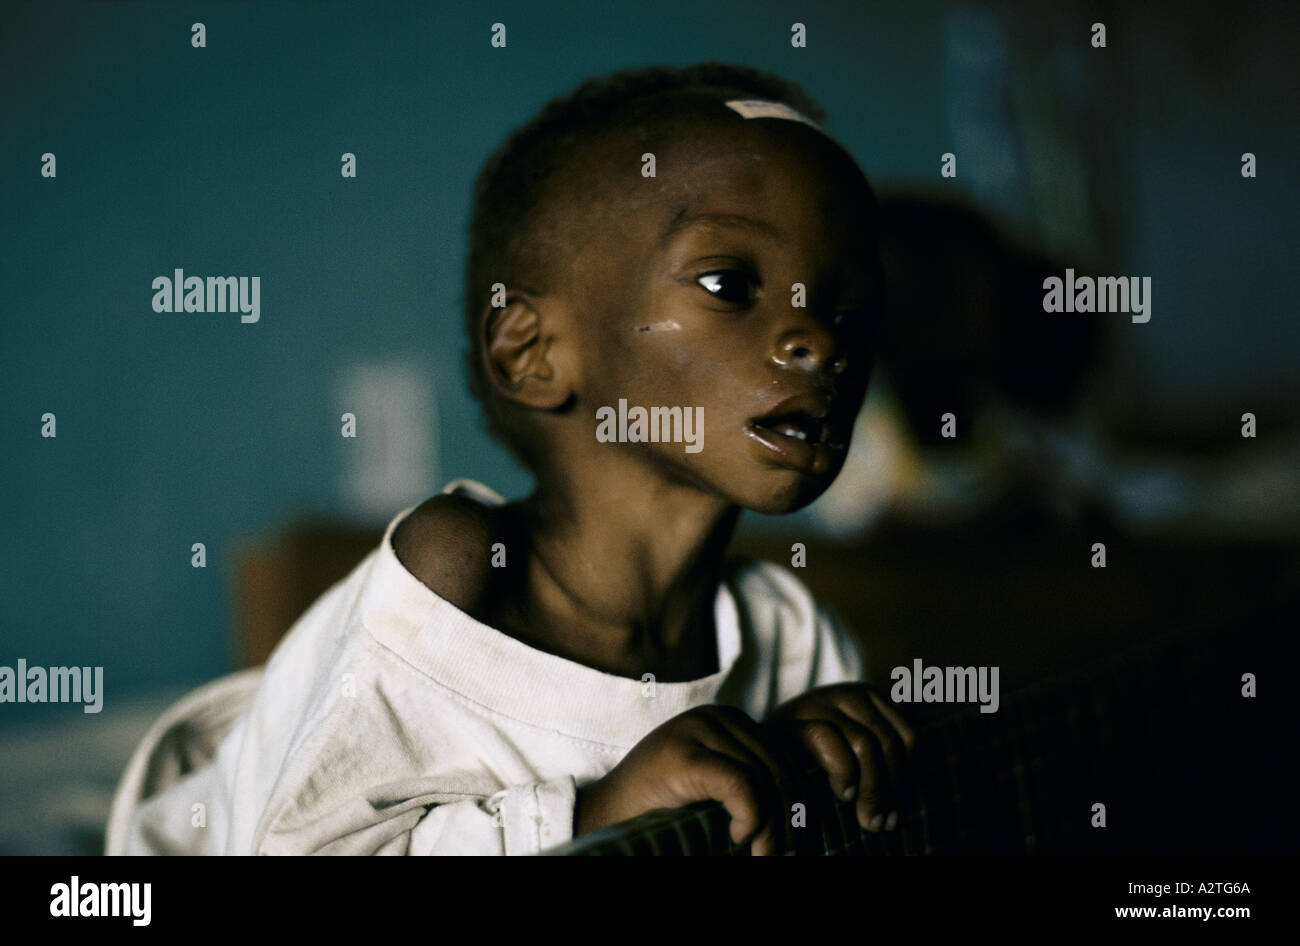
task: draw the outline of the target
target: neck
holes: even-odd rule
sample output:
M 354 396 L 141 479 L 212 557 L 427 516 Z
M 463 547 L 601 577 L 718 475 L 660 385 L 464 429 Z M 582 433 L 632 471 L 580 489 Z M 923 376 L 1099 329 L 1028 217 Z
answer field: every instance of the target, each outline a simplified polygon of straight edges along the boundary
M 672 673 L 672 668 L 689 666 L 689 654 L 713 653 L 712 607 L 725 553 L 739 516 L 739 508 L 696 487 L 670 483 L 624 458 L 607 457 L 599 464 L 575 464 L 580 473 L 542 479 L 520 509 L 529 539 L 528 591 L 524 612 L 533 634 L 541 633 L 598 666 L 618 670 Z

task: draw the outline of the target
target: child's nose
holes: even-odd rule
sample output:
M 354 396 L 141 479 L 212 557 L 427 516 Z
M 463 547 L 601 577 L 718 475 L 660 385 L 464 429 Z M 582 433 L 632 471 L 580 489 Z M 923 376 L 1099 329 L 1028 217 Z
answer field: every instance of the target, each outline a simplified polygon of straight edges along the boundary
M 775 341 L 771 359 L 776 366 L 817 374 L 823 373 L 836 376 L 843 374 L 847 367 L 847 360 L 837 349 L 836 341 L 830 332 L 818 325 L 809 324 L 783 331 Z

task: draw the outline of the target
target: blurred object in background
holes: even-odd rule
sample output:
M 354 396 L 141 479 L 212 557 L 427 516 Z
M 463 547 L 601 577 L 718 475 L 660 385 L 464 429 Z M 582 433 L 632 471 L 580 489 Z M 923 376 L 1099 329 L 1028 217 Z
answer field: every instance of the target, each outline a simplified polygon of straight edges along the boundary
M 397 510 L 426 498 L 431 485 L 439 481 L 439 424 L 435 387 L 427 369 L 423 370 L 412 360 L 397 359 L 349 364 L 341 374 L 335 396 L 340 432 L 347 423 L 342 417 L 353 415 L 354 437 L 339 435 L 341 455 L 339 494 L 341 518 L 364 524 L 384 525 Z
M 384 530 L 301 514 L 285 528 L 257 542 L 246 543 L 238 550 L 236 576 L 233 590 L 234 648 L 240 669 L 265 663 L 275 646 L 293 624 L 324 591 L 347 575 L 378 545 Z
M 899 512 L 934 524 L 966 522 L 998 503 L 1009 503 L 1001 514 L 1081 520 L 1106 516 L 1099 498 L 1074 481 L 1095 457 L 1086 432 L 1078 428 L 1079 401 L 1101 361 L 1108 323 L 1092 316 L 1058 317 L 1043 313 L 1042 280 L 1064 269 L 1015 247 L 973 210 L 924 198 L 882 198 L 880 211 L 886 299 L 871 395 L 858 423 L 845 472 L 815 509 L 821 521 L 842 535 L 862 530 L 881 513 L 884 500 Z M 954 418 L 946 437 L 944 415 Z
M 1115 350 L 1120 329 L 1143 329 L 1122 313 L 1044 313 L 1042 280 L 1067 268 L 1019 249 L 970 209 L 929 199 L 896 197 L 881 199 L 882 251 L 888 298 L 870 395 L 858 420 L 845 471 L 811 511 L 826 533 L 843 537 L 864 533 L 887 512 L 930 527 L 1019 522 L 1027 528 L 1067 524 L 1197 541 L 1225 538 L 1300 542 L 1300 427 L 1295 412 L 1278 412 L 1271 398 L 1242 396 L 1239 404 L 1259 403 L 1264 419 L 1255 418 L 1255 436 L 1243 436 L 1243 411 L 1229 404 L 1201 424 L 1171 429 L 1154 416 L 1143 434 L 1134 430 L 1136 407 L 1119 396 Z M 955 436 L 944 437 L 945 414 L 954 415 Z
M 1086 383 L 1098 367 L 1109 322 L 1102 317 L 1064 317 L 1043 312 L 1043 280 L 1066 268 L 1015 247 L 978 213 L 950 203 L 896 196 L 881 201 L 882 258 L 885 270 L 887 300 L 879 350 L 880 368 L 897 396 L 913 437 L 928 447 L 952 442 L 941 436 L 939 418 L 945 411 L 968 419 L 995 397 L 1044 420 L 1070 417 Z
M 24 727 L 0 730 L 0 856 L 30 855 L 91 856 L 103 854 L 104 832 L 113 791 L 134 748 L 163 710 L 191 688 L 187 685 L 173 685 L 121 700 L 106 700 L 102 713 L 87 716 L 77 711 Z
M 1300 93 L 1290 44 L 1297 13 L 1292 5 L 1246 2 L 1234 7 L 1229 30 L 1218 9 L 1156 4 L 1102 9 L 1074 0 L 1046 6 L 1011 0 L 985 8 L 957 4 L 943 12 L 940 51 L 946 134 L 936 139 L 935 169 L 950 152 L 956 176 L 879 180 L 889 305 L 876 374 L 843 475 L 810 512 L 821 529 L 836 537 L 862 536 L 891 517 L 936 529 L 1018 523 L 1027 530 L 1067 526 L 1211 545 L 1218 538 L 1294 545 L 1300 538 L 1300 335 L 1287 282 L 1297 241 L 1296 177 L 1282 172 L 1243 178 L 1241 158 L 1295 154 L 1298 125 L 1277 120 L 1276 104 Z M 1044 313 L 1042 279 L 1070 268 L 1083 274 L 1151 276 L 1153 291 L 1151 322 L 1136 325 L 1121 313 Z M 940 416 L 955 415 L 957 437 L 941 437 Z M 1243 437 L 1243 414 L 1254 415 L 1258 435 Z M 1105 46 L 1094 44 L 1098 22 L 1106 29 Z

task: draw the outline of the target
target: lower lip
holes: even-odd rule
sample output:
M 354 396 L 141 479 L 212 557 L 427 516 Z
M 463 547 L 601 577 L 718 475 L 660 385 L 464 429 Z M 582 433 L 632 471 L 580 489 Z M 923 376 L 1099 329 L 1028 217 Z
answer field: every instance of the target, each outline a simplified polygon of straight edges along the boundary
M 834 465 L 843 455 L 844 451 L 827 443 L 814 444 L 798 438 L 782 434 L 765 427 L 751 425 L 746 425 L 745 432 L 768 456 L 776 459 L 784 466 L 802 472 L 813 474 L 824 474 L 830 472 Z

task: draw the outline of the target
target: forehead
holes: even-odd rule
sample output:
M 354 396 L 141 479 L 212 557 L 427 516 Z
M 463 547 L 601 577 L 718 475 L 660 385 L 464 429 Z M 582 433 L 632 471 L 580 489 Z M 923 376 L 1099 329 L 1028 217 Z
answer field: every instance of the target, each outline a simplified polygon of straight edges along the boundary
M 739 216 L 762 221 L 770 234 L 793 239 L 816 234 L 824 238 L 843 239 L 862 232 L 873 203 L 866 180 L 851 158 L 821 132 L 794 121 L 783 119 L 744 119 L 719 102 L 715 113 L 692 113 L 687 119 L 656 135 L 640 134 L 632 143 L 638 162 L 646 152 L 655 154 L 656 176 L 619 204 L 625 225 L 635 220 L 638 232 L 662 242 L 692 226 L 726 226 Z
M 551 261 L 552 273 L 570 288 L 590 293 L 593 280 L 607 280 L 611 265 L 626 273 L 649 273 L 669 251 L 691 252 L 687 245 L 726 234 L 760 252 L 759 240 L 783 253 L 807 247 L 816 266 L 844 263 L 874 254 L 874 203 L 869 186 L 853 159 L 822 133 L 799 122 L 782 119 L 744 119 L 720 100 L 651 116 L 635 116 L 572 156 L 556 188 L 555 212 L 547 215 L 548 239 L 566 249 Z M 645 155 L 655 155 L 655 177 L 642 176 Z M 760 222 L 758 230 L 737 218 Z

